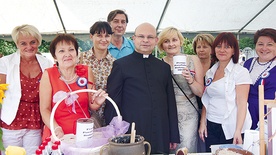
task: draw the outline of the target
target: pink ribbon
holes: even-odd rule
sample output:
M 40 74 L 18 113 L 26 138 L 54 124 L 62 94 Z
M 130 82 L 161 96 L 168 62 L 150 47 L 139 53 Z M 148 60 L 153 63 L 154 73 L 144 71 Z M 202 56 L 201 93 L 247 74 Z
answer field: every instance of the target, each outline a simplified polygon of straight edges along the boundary
M 58 91 L 58 92 L 54 94 L 53 98 L 53 102 L 56 103 L 62 99 L 65 98 L 65 102 L 66 106 L 71 106 L 72 104 L 72 112 L 76 114 L 75 106 L 75 102 L 78 98 L 79 96 L 77 94 L 69 95 L 71 94 L 64 91 Z

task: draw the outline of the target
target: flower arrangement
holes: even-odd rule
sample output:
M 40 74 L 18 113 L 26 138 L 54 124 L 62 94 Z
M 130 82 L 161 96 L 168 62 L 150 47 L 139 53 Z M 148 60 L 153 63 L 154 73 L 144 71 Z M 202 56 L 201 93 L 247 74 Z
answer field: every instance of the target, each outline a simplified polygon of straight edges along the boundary
M 5 97 L 4 91 L 8 89 L 7 88 L 8 84 L 0 84 L 0 108 L 1 108 L 3 101 L 4 96 Z
M 2 108 L 3 99 L 5 96 L 5 92 L 4 94 L 5 90 L 9 89 L 7 88 L 8 84 L 0 84 L 0 108 Z M 5 150 L 4 145 L 3 147 L 2 136 L 3 133 L 0 127 L 0 150 Z

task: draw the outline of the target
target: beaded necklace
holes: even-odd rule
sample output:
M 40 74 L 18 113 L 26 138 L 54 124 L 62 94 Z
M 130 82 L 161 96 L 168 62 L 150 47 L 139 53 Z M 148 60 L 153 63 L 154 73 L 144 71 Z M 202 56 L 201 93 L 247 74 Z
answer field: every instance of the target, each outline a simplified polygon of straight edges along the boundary
M 256 62 L 257 61 L 257 62 L 260 66 L 264 66 L 268 64 L 269 64 L 259 75 L 256 80 L 253 84 L 255 84 L 261 77 L 263 78 L 265 77 L 262 77 L 266 71 L 269 69 L 270 69 L 271 65 L 276 57 L 276 56 L 269 61 L 263 64 L 259 63 L 257 60 L 259 59 L 257 58 L 255 59 L 249 71 L 249 73 L 251 73 L 253 69 Z M 269 75 L 268 73 L 266 77 Z
M 61 79 L 65 82 L 67 83 L 71 83 L 74 79 L 75 81 L 75 79 L 77 76 L 77 74 L 75 73 L 73 78 L 68 80 L 65 79 L 60 69 L 59 68 L 58 66 L 58 70 L 60 74 Z
M 71 79 L 70 80 L 66 80 L 63 76 L 64 75 L 61 75 L 61 79 L 66 82 L 69 83 L 73 81 L 76 77 L 76 73 L 75 76 Z

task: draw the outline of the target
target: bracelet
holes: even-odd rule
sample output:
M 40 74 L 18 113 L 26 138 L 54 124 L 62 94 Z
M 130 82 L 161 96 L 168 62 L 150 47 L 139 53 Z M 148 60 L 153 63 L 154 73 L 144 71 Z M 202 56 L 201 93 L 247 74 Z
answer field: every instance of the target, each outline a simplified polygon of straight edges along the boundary
M 190 83 L 186 82 L 189 84 L 187 85 L 192 85 L 194 82 L 195 81 L 193 77 L 193 81 Z
M 60 126 L 58 126 L 54 128 L 54 132 L 55 131 L 59 128 L 62 129 Z

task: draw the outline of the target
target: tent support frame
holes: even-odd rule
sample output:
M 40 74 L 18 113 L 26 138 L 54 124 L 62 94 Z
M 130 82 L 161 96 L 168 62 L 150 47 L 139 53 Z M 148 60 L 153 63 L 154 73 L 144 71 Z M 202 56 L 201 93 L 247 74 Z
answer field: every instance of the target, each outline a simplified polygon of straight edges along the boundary
M 53 0 L 53 1 L 55 5 L 55 7 L 56 9 L 61 23 L 65 34 L 66 32 L 67 34 L 66 29 L 64 23 L 60 14 L 60 12 L 56 2 L 56 0 Z
M 165 5 L 162 13 L 160 19 L 156 28 L 156 30 L 158 30 L 161 24 L 165 14 L 170 2 L 170 0 L 167 0 L 166 4 Z
M 258 16 L 260 15 L 258 14 L 260 14 L 275 0 L 272 0 L 265 6 L 252 18 L 238 31 L 237 35 L 237 39 L 239 40 L 239 36 L 241 31 L 249 24 Z

